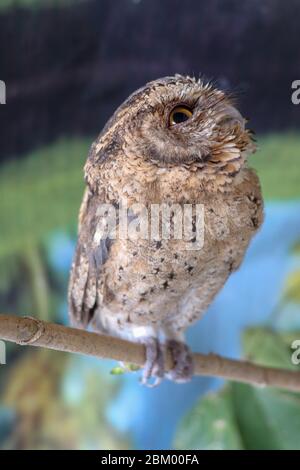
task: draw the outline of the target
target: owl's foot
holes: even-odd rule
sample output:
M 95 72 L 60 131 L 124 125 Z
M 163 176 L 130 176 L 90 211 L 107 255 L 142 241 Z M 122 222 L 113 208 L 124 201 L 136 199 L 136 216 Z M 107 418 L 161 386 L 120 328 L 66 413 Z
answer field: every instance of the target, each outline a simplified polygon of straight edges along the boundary
M 174 339 L 169 339 L 166 344 L 167 347 L 171 354 L 173 360 L 174 366 L 171 370 L 166 373 L 166 377 L 171 380 L 180 383 L 182 383 L 190 381 L 194 373 L 194 369 L 193 358 L 189 348 L 185 343 Z
M 157 338 L 153 337 L 148 337 L 141 340 L 145 346 L 146 350 L 146 360 L 143 371 L 142 379 L 141 383 L 150 387 L 154 387 L 160 384 L 164 376 L 164 358 L 162 349 L 159 342 Z M 154 381 L 150 382 L 152 378 Z

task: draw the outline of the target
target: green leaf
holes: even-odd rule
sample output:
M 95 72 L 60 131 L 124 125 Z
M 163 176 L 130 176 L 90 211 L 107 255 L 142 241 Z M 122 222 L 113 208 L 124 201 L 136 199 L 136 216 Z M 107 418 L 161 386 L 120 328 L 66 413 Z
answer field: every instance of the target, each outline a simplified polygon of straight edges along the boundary
M 201 399 L 180 424 L 176 435 L 175 446 L 180 449 L 296 449 L 300 449 L 300 395 L 268 388 L 260 388 L 238 383 L 231 383 L 222 390 Z M 288 369 L 300 370 L 298 366 L 291 365 L 291 350 L 289 340 L 286 336 L 265 328 L 252 328 L 245 331 L 243 338 L 243 345 L 246 358 L 263 365 Z
M 209 395 L 201 400 L 183 420 L 176 434 L 175 448 L 182 449 L 205 450 L 209 449 L 218 450 L 222 449 L 227 450 L 232 449 L 263 450 L 261 449 L 276 450 L 300 449 L 300 396 L 271 389 L 262 389 L 243 384 L 232 383 L 219 392 Z
M 299 396 L 270 389 L 261 389 L 242 384 L 232 384 L 231 388 L 234 407 L 236 417 L 240 431 L 240 435 L 246 449 L 269 449 L 267 450 L 276 449 L 281 450 L 294 449 L 300 450 L 300 400 Z
M 226 388 L 217 394 L 211 394 L 202 399 L 183 420 L 178 430 L 175 441 L 175 447 L 179 449 L 194 449 L 204 450 L 209 449 L 218 450 L 241 449 L 242 445 L 234 416 L 231 399 L 231 392 L 230 388 Z
M 123 366 L 117 366 L 113 368 L 110 372 L 113 375 L 121 375 L 127 372 L 135 372 L 141 369 L 141 367 L 137 365 L 128 363 L 124 363 Z
M 121 375 L 125 373 L 126 371 L 123 367 L 117 366 L 112 369 L 111 368 L 110 374 L 113 375 Z
M 263 389 L 252 387 L 248 385 L 234 383 L 231 387 L 233 404 L 243 443 L 247 449 L 300 449 L 299 435 L 300 429 L 300 397 L 295 394 L 272 389 Z M 286 369 L 300 371 L 299 367 L 292 364 L 291 359 L 292 351 L 285 335 L 279 333 L 266 328 L 253 328 L 245 331 L 243 337 L 243 343 L 244 355 L 247 359 L 259 364 L 271 367 L 280 367 Z
M 244 357 L 248 360 L 265 366 L 298 370 L 291 362 L 291 356 L 292 352 L 290 348 L 286 343 L 285 339 L 277 332 L 266 328 L 250 328 L 244 332 L 242 341 L 244 353 Z

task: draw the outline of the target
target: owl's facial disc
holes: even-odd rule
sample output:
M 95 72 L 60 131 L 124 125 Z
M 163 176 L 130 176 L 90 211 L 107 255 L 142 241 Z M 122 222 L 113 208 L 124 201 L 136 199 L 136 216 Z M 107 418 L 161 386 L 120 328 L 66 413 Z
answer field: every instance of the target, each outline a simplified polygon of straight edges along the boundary
M 255 146 L 252 140 L 251 132 L 245 129 L 245 121 L 234 105 L 230 97 L 210 84 L 192 78 L 176 75 L 172 77 L 166 77 L 149 83 L 135 92 L 119 107 L 103 129 L 97 140 L 93 145 L 85 169 L 86 180 L 92 188 L 95 184 L 94 168 L 119 155 L 129 160 L 143 160 L 161 168 L 170 169 L 181 166 L 194 172 L 199 171 L 210 178 L 217 174 L 222 174 L 227 181 L 235 177 L 244 165 L 248 154 L 255 151 Z
M 133 94 L 118 110 L 112 122 L 118 122 L 116 134 L 120 132 L 116 141 L 122 142 L 124 134 L 126 136 L 124 148 L 128 155 L 136 155 L 147 160 L 151 160 L 161 166 L 173 166 L 188 165 L 196 163 L 200 170 L 218 171 L 225 166 L 225 162 L 240 160 L 241 167 L 247 152 L 251 145 L 251 136 L 245 128 L 245 121 L 224 92 L 215 88 L 211 85 L 195 79 L 176 75 L 175 77 L 167 77 L 151 82 Z M 226 164 L 226 168 L 237 167 L 236 163 L 230 166 Z M 113 131 L 109 130 L 110 136 Z
M 146 142 L 147 155 L 150 159 L 158 161 L 162 164 L 187 165 L 195 163 L 204 170 L 209 167 L 210 173 L 214 169 L 238 167 L 237 162 L 231 167 L 224 162 L 239 161 L 240 168 L 243 164 L 246 150 L 250 148 L 251 136 L 245 128 L 245 120 L 222 91 L 198 86 L 195 92 L 194 88 L 186 98 L 185 102 L 180 101 L 181 96 L 170 95 L 170 102 L 162 100 L 150 116 L 146 115 L 143 127 L 144 144 Z M 236 172 L 235 168 L 232 173 Z

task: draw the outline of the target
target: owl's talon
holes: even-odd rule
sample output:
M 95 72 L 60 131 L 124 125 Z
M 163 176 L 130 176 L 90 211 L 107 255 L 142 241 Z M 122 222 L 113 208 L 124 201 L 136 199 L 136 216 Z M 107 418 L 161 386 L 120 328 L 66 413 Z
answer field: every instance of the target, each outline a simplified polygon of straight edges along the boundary
M 170 352 L 173 360 L 174 366 L 166 375 L 167 378 L 178 383 L 182 383 L 190 381 L 193 376 L 194 372 L 194 367 L 193 358 L 189 348 L 185 343 L 173 339 L 168 341 L 166 345 Z
M 154 387 L 160 384 L 164 376 L 164 359 L 163 352 L 160 345 L 158 339 L 153 337 L 149 337 L 142 341 L 145 346 L 146 350 L 146 361 L 144 366 L 142 378 L 141 383 L 149 387 Z M 150 382 L 152 378 L 154 381 Z

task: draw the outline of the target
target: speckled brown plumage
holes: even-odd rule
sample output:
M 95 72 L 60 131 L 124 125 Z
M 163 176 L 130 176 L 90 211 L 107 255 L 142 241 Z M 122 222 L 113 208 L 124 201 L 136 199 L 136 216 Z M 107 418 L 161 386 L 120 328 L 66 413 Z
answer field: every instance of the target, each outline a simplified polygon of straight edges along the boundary
M 152 82 L 134 93 L 118 108 L 91 148 L 85 168 L 86 190 L 80 211 L 78 244 L 72 269 L 69 292 L 70 315 L 73 322 L 84 327 L 91 323 L 96 330 L 132 339 L 139 337 L 157 339 L 162 332 L 168 341 L 182 342 L 185 329 L 201 317 L 232 271 L 239 267 L 250 240 L 261 224 L 263 216 L 262 199 L 259 182 L 255 172 L 247 167 L 247 155 L 255 150 L 250 134 L 245 128 L 245 121 L 225 94 L 200 80 L 176 75 Z M 97 212 L 99 205 L 110 202 L 117 208 L 125 200 L 129 207 L 136 203 L 141 203 L 148 207 L 153 203 L 204 204 L 204 246 L 198 250 L 186 250 L 182 240 L 99 240 L 97 234 L 102 221 Z M 173 108 L 182 104 L 192 110 L 192 117 L 182 123 L 170 126 L 169 117 Z M 192 373 L 176 363 L 177 372 L 170 377 L 180 381 Z M 146 373 L 147 378 L 152 375 L 162 376 L 162 372 L 155 369 L 159 353 Z

